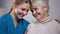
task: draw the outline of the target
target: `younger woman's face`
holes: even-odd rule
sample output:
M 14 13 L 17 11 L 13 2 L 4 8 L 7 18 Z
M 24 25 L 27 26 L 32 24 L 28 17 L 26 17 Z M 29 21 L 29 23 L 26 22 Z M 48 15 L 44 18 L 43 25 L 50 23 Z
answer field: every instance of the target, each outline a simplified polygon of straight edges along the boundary
M 24 4 L 18 5 L 15 9 L 15 15 L 20 19 L 24 17 L 26 15 L 27 15 L 28 12 L 30 8 L 30 4 L 26 3 L 22 3 Z

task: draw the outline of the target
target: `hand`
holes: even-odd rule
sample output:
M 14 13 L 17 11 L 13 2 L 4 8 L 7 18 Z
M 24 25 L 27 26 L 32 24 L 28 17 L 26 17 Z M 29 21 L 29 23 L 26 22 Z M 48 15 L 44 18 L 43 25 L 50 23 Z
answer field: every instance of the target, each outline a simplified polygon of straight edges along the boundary
M 60 22 L 60 20 L 56 19 L 55 19 L 59 24 Z

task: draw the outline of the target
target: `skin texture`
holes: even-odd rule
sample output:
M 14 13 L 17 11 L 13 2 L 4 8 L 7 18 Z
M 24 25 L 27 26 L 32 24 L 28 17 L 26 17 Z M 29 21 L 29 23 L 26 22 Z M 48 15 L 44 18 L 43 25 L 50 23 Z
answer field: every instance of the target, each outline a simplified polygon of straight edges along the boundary
M 33 5 L 32 8 L 32 14 L 37 20 L 41 20 L 47 17 L 48 15 L 48 8 L 43 6 L 39 6 Z
M 27 16 L 28 10 L 29 12 L 30 5 L 28 3 L 24 3 L 24 4 L 19 5 L 15 8 L 16 12 L 15 10 L 15 15 L 20 19 L 24 17 L 26 14 Z

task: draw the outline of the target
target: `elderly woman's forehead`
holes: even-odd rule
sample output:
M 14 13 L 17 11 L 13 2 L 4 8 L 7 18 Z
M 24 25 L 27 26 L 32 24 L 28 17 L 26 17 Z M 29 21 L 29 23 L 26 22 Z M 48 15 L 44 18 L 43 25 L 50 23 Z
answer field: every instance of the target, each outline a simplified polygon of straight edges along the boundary
M 47 2 L 49 0 L 30 0 L 33 1 L 43 1 Z
M 43 6 L 39 6 L 35 5 L 37 6 L 32 6 L 32 8 L 43 8 Z
M 48 0 L 33 0 L 31 1 L 32 5 L 37 5 L 48 6 Z

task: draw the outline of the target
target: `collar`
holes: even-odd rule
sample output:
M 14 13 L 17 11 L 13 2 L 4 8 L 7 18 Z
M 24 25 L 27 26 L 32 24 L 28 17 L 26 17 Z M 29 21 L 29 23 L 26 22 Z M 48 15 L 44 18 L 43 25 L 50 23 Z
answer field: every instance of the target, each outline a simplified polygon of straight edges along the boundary
M 43 19 L 38 21 L 38 20 L 34 22 L 37 23 L 43 23 L 44 24 L 49 22 L 53 19 L 49 16 Z

